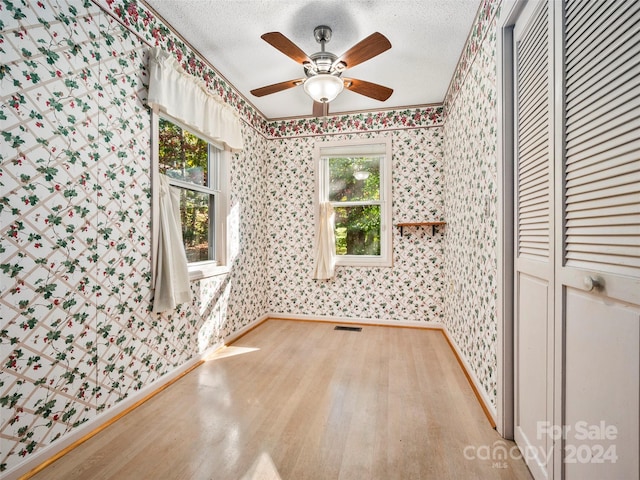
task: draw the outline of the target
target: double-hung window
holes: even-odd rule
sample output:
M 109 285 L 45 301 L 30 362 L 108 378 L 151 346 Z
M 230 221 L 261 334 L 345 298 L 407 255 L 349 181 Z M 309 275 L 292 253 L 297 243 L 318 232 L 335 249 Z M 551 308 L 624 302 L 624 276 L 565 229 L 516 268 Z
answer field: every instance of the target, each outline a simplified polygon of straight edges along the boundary
M 164 117 L 158 117 L 158 171 L 168 177 L 170 185 L 180 190 L 180 216 L 184 246 L 191 279 L 213 274 L 218 266 L 224 264 L 225 236 L 223 219 L 226 202 L 224 196 L 224 166 L 222 160 L 224 152 L 223 147 L 189 130 L 175 121 Z
M 334 227 L 337 265 L 371 266 L 392 266 L 392 238 L 391 225 L 392 199 L 391 138 L 376 138 L 364 140 L 325 142 L 316 145 L 318 202 L 331 202 L 335 215 Z

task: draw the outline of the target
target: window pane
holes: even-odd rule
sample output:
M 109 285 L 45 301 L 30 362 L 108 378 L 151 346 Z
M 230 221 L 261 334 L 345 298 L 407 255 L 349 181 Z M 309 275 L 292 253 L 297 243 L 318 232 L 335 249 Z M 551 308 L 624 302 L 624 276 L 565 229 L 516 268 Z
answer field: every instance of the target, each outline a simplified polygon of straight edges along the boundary
M 336 255 L 381 255 L 380 210 L 380 205 L 370 205 L 368 206 L 346 207 L 334 207 L 335 216 Z
M 371 201 L 380 199 L 380 156 L 365 156 L 363 157 L 329 157 L 329 200 L 333 202 L 358 201 Z
M 160 118 L 159 123 L 159 171 L 172 178 L 203 186 L 208 186 L 208 143 L 196 136 L 167 120 Z
M 212 260 L 211 251 L 209 241 L 210 235 L 209 231 L 211 226 L 208 212 L 213 211 L 213 198 L 211 195 L 184 189 L 181 189 L 180 204 L 180 212 L 181 218 L 183 239 L 188 263 L 195 262 Z

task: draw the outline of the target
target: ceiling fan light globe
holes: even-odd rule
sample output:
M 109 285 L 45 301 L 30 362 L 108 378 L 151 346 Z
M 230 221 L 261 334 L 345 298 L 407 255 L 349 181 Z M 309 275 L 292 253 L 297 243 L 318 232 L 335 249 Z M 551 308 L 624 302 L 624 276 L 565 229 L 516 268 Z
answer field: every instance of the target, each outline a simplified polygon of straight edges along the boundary
M 325 74 L 321 74 L 307 78 L 303 86 L 305 91 L 314 101 L 322 103 L 328 103 L 335 99 L 342 91 L 344 87 L 342 79 L 333 75 Z

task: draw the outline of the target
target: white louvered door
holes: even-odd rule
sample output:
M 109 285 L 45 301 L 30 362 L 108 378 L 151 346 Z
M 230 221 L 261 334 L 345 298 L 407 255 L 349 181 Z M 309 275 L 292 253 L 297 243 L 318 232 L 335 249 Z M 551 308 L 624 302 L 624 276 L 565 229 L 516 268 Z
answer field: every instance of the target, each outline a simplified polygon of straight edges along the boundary
M 558 236 L 556 244 L 562 255 L 557 262 L 556 295 L 563 298 L 562 307 L 555 314 L 561 319 L 564 312 L 564 333 L 559 351 L 564 358 L 564 369 L 558 370 L 564 395 L 560 403 L 565 427 L 563 459 L 555 468 L 565 479 L 640 478 L 639 456 L 640 448 L 640 45 L 640 3 L 636 0 L 569 0 L 559 7 L 564 21 L 564 44 L 557 49 L 564 66 L 564 111 L 556 114 L 564 117 L 564 131 L 556 134 L 562 139 L 557 151 L 564 161 L 557 173 L 562 179 L 558 186 Z
M 502 26 L 512 29 L 512 53 L 503 54 L 513 66 L 512 92 L 502 93 L 513 97 L 514 249 L 513 288 L 514 344 L 514 437 L 534 477 L 575 480 L 604 479 L 640 479 L 640 1 L 634 0 L 516 0 Z
M 515 201 L 514 290 L 514 321 L 515 388 L 514 431 L 515 439 L 535 479 L 547 478 L 552 443 L 548 437 L 540 434 L 539 425 L 543 422 L 551 422 L 551 405 L 553 392 L 548 380 L 553 371 L 550 345 L 554 310 L 554 295 L 553 188 L 554 168 L 552 143 L 553 125 L 553 96 L 551 18 L 552 10 L 547 2 L 529 2 L 514 28 L 515 133 L 514 197 Z

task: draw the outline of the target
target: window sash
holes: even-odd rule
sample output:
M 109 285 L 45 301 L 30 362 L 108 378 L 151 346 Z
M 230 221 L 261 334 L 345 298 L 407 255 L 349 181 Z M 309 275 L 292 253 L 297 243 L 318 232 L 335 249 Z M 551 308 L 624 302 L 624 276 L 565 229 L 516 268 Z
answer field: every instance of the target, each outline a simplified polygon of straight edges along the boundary
M 202 186 L 188 182 L 176 179 L 169 177 L 169 181 L 170 185 L 178 187 L 187 190 L 197 191 L 197 192 L 206 194 L 215 195 L 218 191 L 204 186 Z
M 380 158 L 380 181 L 379 190 L 380 200 L 354 201 L 330 201 L 331 205 L 335 208 L 346 207 L 369 206 L 375 205 L 380 207 L 380 255 L 336 255 L 336 265 L 361 266 L 392 266 L 391 203 L 391 191 L 392 173 L 391 166 L 392 158 L 390 138 L 376 138 L 372 139 L 350 141 L 320 142 L 316 143 L 317 181 L 318 202 L 328 201 L 330 185 L 329 158 L 344 157 L 364 157 L 368 156 Z
M 182 123 L 166 115 L 159 115 L 160 118 L 173 124 L 179 127 L 183 130 L 207 143 L 207 177 L 206 182 L 208 186 L 195 183 L 175 178 L 169 177 L 169 185 L 186 190 L 201 193 L 209 196 L 209 211 L 208 234 L 208 253 L 209 259 L 205 260 L 195 261 L 188 262 L 189 267 L 207 264 L 217 265 L 218 264 L 216 243 L 218 239 L 216 237 L 216 206 L 218 201 L 217 196 L 220 192 L 220 182 L 219 178 L 221 151 L 220 145 L 203 135 L 186 126 Z M 183 238 L 183 244 L 186 252 L 187 246 Z M 162 163 L 158 159 L 158 167 Z
M 385 202 L 381 200 L 380 201 L 376 200 L 377 201 L 346 201 L 342 202 L 334 201 L 329 202 L 334 208 L 338 207 L 347 207 L 370 206 L 382 206 Z
M 183 242 L 188 261 L 188 265 L 199 264 L 210 262 L 217 262 L 215 255 L 216 249 L 215 247 L 216 237 L 214 229 L 215 227 L 215 213 L 216 199 L 215 194 L 204 192 L 198 192 L 194 189 L 184 188 L 188 192 L 194 192 L 201 193 L 206 196 L 206 200 L 208 212 L 207 233 L 206 237 L 207 239 L 207 254 L 208 258 L 204 260 L 189 261 L 190 254 L 189 250 L 190 248 L 183 236 Z
M 332 158 L 342 158 L 356 155 L 346 154 L 342 155 L 324 155 L 320 157 L 320 163 L 319 178 L 320 182 L 319 189 L 319 195 L 320 201 L 329 201 L 330 182 L 330 164 L 329 160 Z M 385 155 L 375 152 L 376 153 L 362 155 L 358 153 L 357 157 L 378 157 L 380 164 L 380 182 L 378 189 L 380 200 L 345 201 L 330 201 L 332 205 L 352 203 L 355 205 L 359 202 L 364 202 L 364 204 L 380 204 L 385 201 L 386 191 L 384 187 L 386 181 L 385 176 L 385 167 L 388 160 Z

